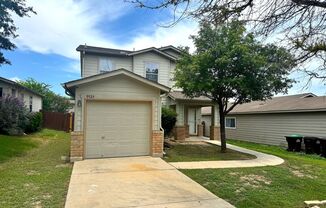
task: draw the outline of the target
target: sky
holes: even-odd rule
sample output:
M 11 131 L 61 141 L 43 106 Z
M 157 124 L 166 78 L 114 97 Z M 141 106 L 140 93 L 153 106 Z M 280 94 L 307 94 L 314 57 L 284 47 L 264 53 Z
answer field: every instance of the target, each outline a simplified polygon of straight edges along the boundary
M 79 54 L 76 50 L 77 46 L 81 44 L 85 44 L 94 46 L 115 48 L 129 50 L 137 50 L 152 46 L 157 47 L 169 45 L 180 46 L 188 46 L 192 49 L 195 49 L 189 36 L 197 33 L 198 29 L 198 24 L 193 20 L 184 20 L 173 27 L 167 28 L 161 26 L 170 21 L 172 17 L 172 13 L 167 10 L 150 10 L 137 8 L 133 5 L 122 0 L 98 0 L 94 1 L 86 0 L 63 0 L 65 1 L 51 0 L 42 1 L 36 0 L 27 0 L 27 5 L 33 6 L 37 14 L 22 18 L 14 16 L 14 20 L 18 30 L 19 37 L 13 40 L 17 47 L 15 51 L 4 52 L 5 56 L 10 60 L 12 64 L 0 67 L 0 76 L 13 80 L 25 80 L 28 78 L 33 78 L 38 81 L 50 84 L 54 92 L 64 95 L 64 90 L 61 86 L 61 83 L 80 78 L 80 71 Z M 314 80 L 306 87 L 307 77 L 301 73 L 294 73 L 290 76 L 298 81 L 289 91 L 289 94 L 295 94 L 307 92 L 311 92 L 319 95 L 326 95 L 326 86 L 318 80 Z

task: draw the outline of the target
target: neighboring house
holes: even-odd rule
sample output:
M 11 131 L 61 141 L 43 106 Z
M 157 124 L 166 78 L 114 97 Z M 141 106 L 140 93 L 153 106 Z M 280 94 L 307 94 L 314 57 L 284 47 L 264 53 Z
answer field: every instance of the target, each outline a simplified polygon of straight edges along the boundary
M 226 118 L 226 134 L 228 138 L 266 144 L 285 146 L 286 144 L 285 135 L 296 134 L 300 134 L 308 136 L 321 136 L 326 137 L 326 96 L 317 96 L 311 93 L 305 93 L 307 94 L 302 94 L 278 97 L 265 101 L 256 101 L 236 106 L 228 115 Z M 203 108 L 202 111 L 206 118 L 206 122 L 209 122 L 210 114 L 210 109 Z
M 43 109 L 42 108 L 42 96 L 36 92 L 17 83 L 13 81 L 0 77 L 0 97 L 11 96 L 17 97 L 23 101 L 27 109 L 31 112 L 38 112 Z
M 174 88 L 173 77 L 177 59 L 182 51 L 172 46 L 157 48 L 153 47 L 136 51 L 121 50 L 80 45 L 77 49 L 80 53 L 81 75 L 80 79 L 68 82 L 63 85 L 67 93 L 75 98 L 75 114 L 74 131 L 72 137 L 71 156 L 73 160 L 88 158 L 146 155 L 163 156 L 163 132 L 161 126 L 161 105 L 171 106 L 178 112 L 177 125 L 175 130 L 177 139 L 183 139 L 189 135 L 202 135 L 201 117 L 200 108 L 204 106 L 212 106 L 210 100 L 203 98 L 186 98 L 181 92 Z

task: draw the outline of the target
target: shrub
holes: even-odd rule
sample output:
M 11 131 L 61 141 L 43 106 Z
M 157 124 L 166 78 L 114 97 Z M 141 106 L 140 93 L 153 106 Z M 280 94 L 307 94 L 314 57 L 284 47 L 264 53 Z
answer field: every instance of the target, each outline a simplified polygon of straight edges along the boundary
M 1 98 L 0 99 L 0 133 L 2 133 L 12 135 L 20 135 L 24 133 L 24 129 L 28 124 L 29 120 L 28 119 L 28 112 L 24 105 L 24 102 L 17 98 L 10 96 L 5 96 Z
M 41 130 L 43 121 L 42 113 L 40 112 L 33 112 L 28 115 L 28 119 L 29 121 L 26 127 L 25 128 L 25 132 L 27 133 L 31 133 Z
M 161 115 L 162 127 L 163 127 L 165 136 L 169 136 L 170 135 L 175 124 L 177 120 L 177 114 L 173 109 L 166 107 L 162 107 L 162 117 Z

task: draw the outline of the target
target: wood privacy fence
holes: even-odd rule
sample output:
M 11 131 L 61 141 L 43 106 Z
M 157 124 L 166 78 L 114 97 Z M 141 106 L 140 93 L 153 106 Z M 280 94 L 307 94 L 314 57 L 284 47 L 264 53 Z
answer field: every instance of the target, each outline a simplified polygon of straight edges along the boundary
M 51 112 L 42 111 L 43 117 L 43 127 L 46 128 L 62 131 L 64 131 L 68 132 L 73 131 L 74 121 L 74 114 L 72 113 Z

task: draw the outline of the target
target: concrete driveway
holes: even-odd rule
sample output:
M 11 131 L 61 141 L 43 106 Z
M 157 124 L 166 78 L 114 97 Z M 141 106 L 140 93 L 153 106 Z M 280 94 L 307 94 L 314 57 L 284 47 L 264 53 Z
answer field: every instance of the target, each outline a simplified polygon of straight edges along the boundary
M 129 207 L 148 208 L 229 208 L 234 207 L 213 194 L 159 158 L 145 157 L 128 157 L 124 158 L 97 159 L 81 161 L 74 164 L 65 207 L 68 208 L 125 208 Z

